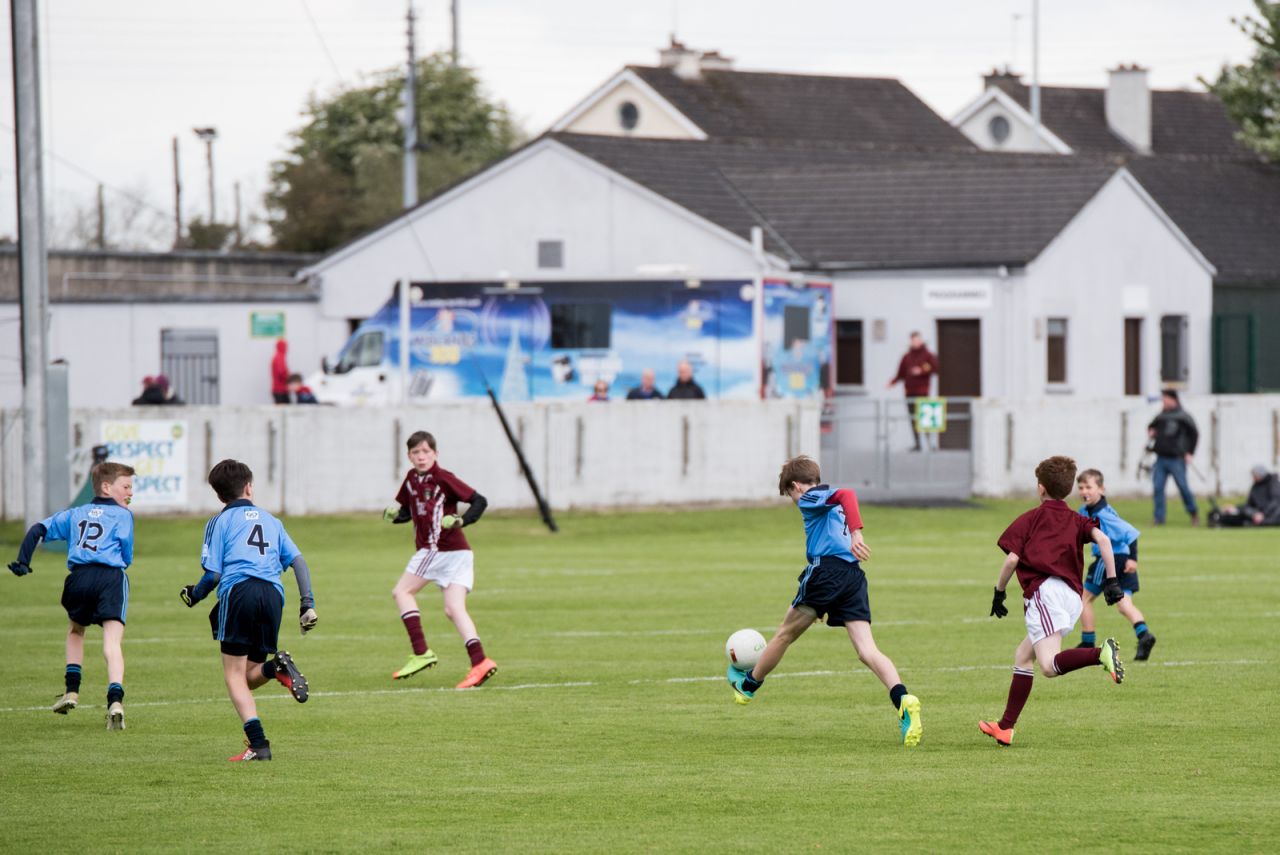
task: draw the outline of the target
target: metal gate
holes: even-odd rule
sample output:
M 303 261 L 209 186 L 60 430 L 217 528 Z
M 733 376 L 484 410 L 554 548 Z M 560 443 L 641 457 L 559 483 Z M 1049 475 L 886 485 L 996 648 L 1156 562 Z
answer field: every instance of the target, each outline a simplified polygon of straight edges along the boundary
M 186 404 L 219 404 L 218 338 L 216 329 L 196 328 L 192 329 L 162 329 L 161 334 L 161 370 L 169 378 L 170 386 Z
M 972 398 L 946 398 L 946 434 L 920 434 L 920 451 L 915 450 L 912 422 L 905 399 L 836 398 L 831 400 L 823 421 L 821 465 L 825 482 L 854 487 L 862 498 L 874 501 L 963 500 L 971 497 L 973 474 L 971 418 Z

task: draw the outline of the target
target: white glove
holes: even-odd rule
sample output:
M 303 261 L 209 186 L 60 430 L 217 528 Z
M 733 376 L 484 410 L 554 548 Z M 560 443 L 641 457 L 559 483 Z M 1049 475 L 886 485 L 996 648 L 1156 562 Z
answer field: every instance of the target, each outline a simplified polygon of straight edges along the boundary
M 299 622 L 302 633 L 304 636 L 315 627 L 318 621 L 318 617 L 314 608 L 308 608 L 300 614 Z

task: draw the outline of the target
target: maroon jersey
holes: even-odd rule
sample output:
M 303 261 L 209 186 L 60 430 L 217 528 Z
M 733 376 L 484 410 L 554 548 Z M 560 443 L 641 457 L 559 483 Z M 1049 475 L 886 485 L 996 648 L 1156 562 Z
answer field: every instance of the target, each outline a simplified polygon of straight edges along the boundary
M 939 363 L 937 357 L 924 346 L 909 350 L 901 359 L 897 375 L 893 379 L 893 383 L 901 380 L 904 384 L 905 394 L 909 397 L 924 397 L 929 395 L 931 377 L 939 372 Z M 912 370 L 918 368 L 918 373 Z
M 412 469 L 407 474 L 396 496 L 396 502 L 410 509 L 415 532 L 416 548 L 442 551 L 470 550 L 469 544 L 460 528 L 441 529 L 441 520 L 444 515 L 456 515 L 458 502 L 469 503 L 477 491 L 437 464 L 422 475 Z
M 1016 573 L 1026 599 L 1047 579 L 1053 576 L 1062 579 L 1078 593 L 1083 593 L 1083 556 L 1081 547 L 1091 542 L 1091 531 L 1098 527 L 1097 520 L 1074 512 L 1064 501 L 1049 499 L 1018 517 L 999 538 L 998 545 L 1006 554 L 1013 553 L 1019 557 Z

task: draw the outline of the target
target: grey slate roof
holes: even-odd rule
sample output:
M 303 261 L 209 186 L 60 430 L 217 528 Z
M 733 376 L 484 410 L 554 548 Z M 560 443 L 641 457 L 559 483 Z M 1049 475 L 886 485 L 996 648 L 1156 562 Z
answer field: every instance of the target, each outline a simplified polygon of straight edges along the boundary
M 864 146 L 972 150 L 974 145 L 897 79 L 829 76 L 719 70 L 704 71 L 698 80 L 683 80 L 669 68 L 628 67 L 713 139 L 740 138 L 781 141 L 826 141 L 848 146 Z
M 626 139 L 557 133 L 557 140 L 744 238 L 756 224 L 765 228 L 767 246 L 801 268 L 915 267 L 1025 264 L 1035 257 L 1114 172 L 1117 166 L 1092 158 L 971 152 L 918 152 L 851 150 L 828 146 L 764 145 L 740 141 L 702 142 Z
M 1152 90 L 1152 154 L 1247 160 L 1257 160 L 1257 156 L 1234 139 L 1236 128 L 1219 99 L 1211 93 L 1177 90 Z M 1111 131 L 1105 117 L 1105 90 L 1098 88 L 1041 86 L 1041 115 L 1043 124 L 1076 152 L 1084 154 L 1133 153 L 1133 147 Z M 1029 109 L 1029 87 L 1009 77 L 993 78 L 994 83 L 1023 107 Z

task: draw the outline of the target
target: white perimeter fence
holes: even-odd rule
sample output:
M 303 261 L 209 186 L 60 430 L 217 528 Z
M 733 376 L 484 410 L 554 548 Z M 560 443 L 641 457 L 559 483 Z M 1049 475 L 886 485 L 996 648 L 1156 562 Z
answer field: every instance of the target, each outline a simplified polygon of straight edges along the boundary
M 487 496 L 494 508 L 531 508 L 535 504 L 492 407 L 484 401 L 382 409 L 315 407 L 169 407 L 71 411 L 73 495 L 84 479 L 88 448 L 101 441 L 103 422 L 185 423 L 185 502 L 161 512 L 206 514 L 220 507 L 204 480 L 210 465 L 228 456 L 246 461 L 255 471 L 255 500 L 274 512 L 300 515 L 377 510 L 389 504 L 408 465 L 403 444 L 411 432 L 424 428 L 437 436 L 442 464 Z M 787 402 L 616 402 L 602 403 L 549 403 L 510 405 L 505 410 L 544 494 L 554 509 L 776 500 L 776 476 L 782 460 L 796 453 L 819 454 L 820 416 L 818 404 Z M 1031 400 L 987 399 L 973 402 L 973 495 L 995 497 L 1032 493 L 1035 463 L 1052 454 L 1068 454 L 1082 466 L 1103 470 L 1111 493 L 1148 495 L 1151 484 L 1136 471 L 1145 449 L 1147 424 L 1159 411 L 1159 403 L 1130 398 L 1090 399 L 1063 396 Z M 1252 465 L 1280 468 L 1280 394 L 1184 398 L 1201 431 L 1190 484 L 1197 494 L 1241 494 L 1248 490 Z M 23 517 L 21 414 L 0 410 L 0 518 Z

